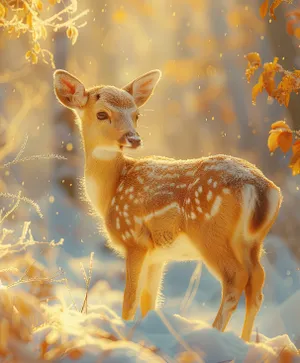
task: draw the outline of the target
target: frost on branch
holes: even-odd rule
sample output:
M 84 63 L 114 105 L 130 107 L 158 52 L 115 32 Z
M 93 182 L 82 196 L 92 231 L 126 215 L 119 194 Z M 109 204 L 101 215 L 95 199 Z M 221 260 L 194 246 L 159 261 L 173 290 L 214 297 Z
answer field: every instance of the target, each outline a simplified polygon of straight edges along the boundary
M 27 34 L 31 45 L 31 49 L 27 51 L 25 56 L 27 60 L 34 64 L 41 60 L 45 63 L 50 63 L 54 69 L 55 67 L 53 55 L 48 49 L 43 49 L 40 42 L 47 39 L 49 30 L 56 32 L 62 29 L 66 29 L 66 35 L 74 45 L 78 36 L 78 29 L 86 24 L 85 22 L 78 23 L 88 12 L 89 10 L 78 12 L 77 0 L 72 0 L 65 2 L 58 0 L 26 0 L 13 1 L 1 1 L 0 6 L 0 27 L 9 34 L 18 38 L 22 35 Z M 54 13 L 54 6 L 61 3 L 61 8 L 58 12 Z
M 272 62 L 265 63 L 262 67 L 260 57 L 258 53 L 250 53 L 244 57 L 248 60 L 248 65 L 245 73 L 248 83 L 251 79 L 257 69 L 263 68 L 258 80 L 257 84 L 252 88 L 252 102 L 255 106 L 256 102 L 257 95 L 265 90 L 269 96 L 277 100 L 279 104 L 282 104 L 288 107 L 290 96 L 292 92 L 298 93 L 300 88 L 300 70 L 288 71 L 283 68 L 278 62 L 278 58 L 276 56 Z M 275 79 L 276 75 L 281 75 L 281 79 L 277 86 Z

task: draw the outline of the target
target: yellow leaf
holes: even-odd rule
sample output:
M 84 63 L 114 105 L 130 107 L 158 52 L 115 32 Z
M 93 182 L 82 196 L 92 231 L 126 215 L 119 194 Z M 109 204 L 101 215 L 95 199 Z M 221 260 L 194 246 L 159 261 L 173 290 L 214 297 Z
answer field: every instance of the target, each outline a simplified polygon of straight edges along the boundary
M 293 145 L 292 149 L 293 153 L 293 155 L 297 155 L 295 154 L 300 153 L 300 140 L 297 140 Z
M 259 78 L 258 82 L 252 89 L 252 102 L 255 106 L 256 102 L 256 98 L 258 94 L 259 93 L 263 91 L 264 86 L 263 82 L 263 78 L 262 73 Z
M 47 38 L 47 30 L 45 26 L 43 24 L 41 27 L 41 35 L 44 40 Z
M 287 153 L 290 149 L 292 145 L 293 137 L 293 136 L 291 131 L 284 131 L 282 132 L 281 132 L 278 138 L 278 144 L 283 153 Z
M 269 3 L 269 0 L 264 0 L 264 1 L 260 7 L 260 16 L 263 18 L 267 15 Z
M 268 147 L 270 151 L 270 152 L 274 152 L 278 147 L 278 136 L 280 132 L 278 131 L 272 131 L 274 130 L 270 131 L 270 134 L 268 138 Z
M 6 9 L 0 2 L 0 18 L 4 18 L 6 14 Z
M 258 63 L 260 65 L 261 63 L 261 59 L 259 53 L 255 52 L 251 52 L 246 55 L 246 59 L 251 63 Z
M 272 130 L 270 130 L 270 134 L 268 140 L 268 147 L 270 151 L 270 152 L 274 152 L 279 146 L 283 153 L 288 152 L 292 145 L 293 136 L 291 131 L 284 121 L 278 121 L 272 125 Z M 281 125 L 283 125 L 282 128 L 281 127 L 280 129 Z
M 296 28 L 294 31 L 294 34 L 296 38 L 300 39 L 300 28 Z
M 275 21 L 276 19 L 276 17 L 274 13 L 275 9 L 285 0 L 274 0 L 270 7 L 270 15 Z
M 290 129 L 288 125 L 287 125 L 285 121 L 281 120 L 280 121 L 274 122 L 271 126 L 272 129 L 283 128 L 291 130 Z
M 293 156 L 290 163 L 289 167 L 292 168 L 292 173 L 294 176 L 298 174 L 300 174 L 300 151 L 299 153 Z
M 38 62 L 38 56 L 34 53 L 32 53 L 31 58 L 32 65 L 33 64 L 37 64 Z
M 26 23 L 31 30 L 33 27 L 33 18 L 32 13 L 29 13 L 26 18 Z
M 43 8 L 43 4 L 41 0 L 37 0 L 36 3 L 37 8 L 38 10 L 42 10 Z
M 72 45 L 74 45 L 78 37 L 78 29 L 76 28 L 77 27 L 71 26 L 67 28 L 66 33 L 68 38 L 71 39 L 72 43 Z
M 77 348 L 74 348 L 67 353 L 70 359 L 71 358 L 72 360 L 76 360 L 81 358 L 83 354 L 83 351 L 81 349 Z
M 25 57 L 28 61 L 31 57 L 32 52 L 31 51 L 27 51 L 25 55 Z
M 37 42 L 35 43 L 33 48 L 36 53 L 39 53 L 41 49 L 40 44 Z

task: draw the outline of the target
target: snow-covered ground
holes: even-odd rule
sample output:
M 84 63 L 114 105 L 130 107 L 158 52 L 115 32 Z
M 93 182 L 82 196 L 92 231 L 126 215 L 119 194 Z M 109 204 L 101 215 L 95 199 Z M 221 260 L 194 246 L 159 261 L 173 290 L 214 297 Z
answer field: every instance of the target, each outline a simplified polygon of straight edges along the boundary
M 124 284 L 124 261 L 103 248 L 97 248 L 94 255 L 92 286 L 89 291 L 88 302 L 88 315 L 83 317 L 81 313 L 73 312 L 76 317 L 78 326 L 83 326 L 88 321 L 110 333 L 119 335 L 122 339 L 126 337 L 136 343 L 142 342 L 147 347 L 155 347 L 154 352 L 148 350 L 142 351 L 140 344 L 119 342 L 99 348 L 92 345 L 82 358 L 82 362 L 96 362 L 98 352 L 110 351 L 103 362 L 151 362 L 168 361 L 197 362 L 201 361 L 214 363 L 227 361 L 242 362 L 277 362 L 279 354 L 285 349 L 296 353 L 300 340 L 300 309 L 299 268 L 286 247 L 279 238 L 271 235 L 265 241 L 266 253 L 262 259 L 266 270 L 265 300 L 256 320 L 251 344 L 247 344 L 239 338 L 244 316 L 244 303 L 243 298 L 225 333 L 221 333 L 210 327 L 217 311 L 220 297 L 220 286 L 203 265 L 199 287 L 192 301 L 183 307 L 184 297 L 194 270 L 198 265 L 194 263 L 171 263 L 165 275 L 163 291 L 165 299 L 164 305 L 160 311 L 152 311 L 142 320 L 139 314 L 134 322 L 125 322 L 120 318 Z M 57 286 L 57 295 L 70 307 L 74 302 L 80 310 L 85 294 L 84 282 L 80 268 L 80 262 L 88 269 L 89 263 L 89 253 L 84 257 L 70 258 L 68 253 L 62 251 L 56 263 L 63 260 L 70 263 L 63 265 L 70 280 L 74 282 L 71 297 L 67 292 L 65 287 L 61 285 Z M 290 362 L 300 362 L 300 357 L 294 357 Z M 273 264 L 268 260 L 271 253 Z M 88 249 L 95 247 L 90 245 Z M 259 343 L 255 342 L 258 337 Z

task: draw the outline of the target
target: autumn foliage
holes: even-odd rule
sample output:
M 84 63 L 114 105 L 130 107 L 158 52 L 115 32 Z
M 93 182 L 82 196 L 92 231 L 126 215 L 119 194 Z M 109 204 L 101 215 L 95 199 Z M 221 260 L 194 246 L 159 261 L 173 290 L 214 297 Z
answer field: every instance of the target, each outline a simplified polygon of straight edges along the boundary
M 293 132 L 290 128 L 285 121 L 277 121 L 271 125 L 271 129 L 269 133 L 268 143 L 268 147 L 270 152 L 274 152 L 278 148 L 280 148 L 282 152 L 287 153 L 292 147 L 292 155 L 289 166 L 292 170 L 293 175 L 300 174 L 300 140 L 296 137 L 298 137 L 299 132 Z M 295 134 L 296 139 L 293 145 L 293 134 Z
M 293 3 L 293 0 L 275 0 L 271 2 L 268 0 L 264 0 L 260 7 L 260 14 L 263 19 L 268 13 L 269 12 L 270 17 L 275 20 L 276 18 L 275 14 L 275 10 L 281 3 L 285 2 L 291 4 Z
M 288 71 L 283 68 L 278 62 L 278 58 L 276 56 L 272 62 L 264 63 L 263 67 L 262 65 L 260 57 L 258 53 L 250 53 L 245 57 L 248 61 L 248 65 L 245 73 L 248 83 L 251 79 L 257 69 L 262 68 L 262 71 L 259 77 L 257 84 L 253 87 L 252 92 L 252 101 L 255 106 L 256 102 L 256 99 L 259 93 L 261 93 L 264 89 L 268 94 L 268 95 L 287 107 L 289 103 L 291 93 L 294 92 L 298 93 L 300 86 L 300 70 Z M 282 80 L 276 85 L 275 79 L 276 75 L 280 75 Z

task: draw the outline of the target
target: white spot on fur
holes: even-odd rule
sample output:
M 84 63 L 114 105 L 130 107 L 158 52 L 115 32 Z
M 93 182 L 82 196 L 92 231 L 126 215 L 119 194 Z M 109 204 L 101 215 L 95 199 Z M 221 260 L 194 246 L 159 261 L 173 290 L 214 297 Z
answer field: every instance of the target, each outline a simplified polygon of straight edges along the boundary
M 130 188 L 126 189 L 125 193 L 126 195 L 132 192 L 133 192 L 134 188 L 132 185 Z
M 199 213 L 203 213 L 203 211 L 201 207 L 198 207 L 196 208 Z
M 212 178 L 210 178 L 207 183 L 208 183 L 209 186 L 212 182 L 213 181 Z
M 135 216 L 134 215 L 134 219 L 137 224 L 142 224 L 142 218 Z
M 118 216 L 116 219 L 116 227 L 118 231 L 120 228 L 120 220 Z
M 190 198 L 187 198 L 186 200 L 186 204 L 190 204 Z
M 205 217 L 207 220 L 211 218 L 211 215 L 209 213 L 205 213 Z
M 190 216 L 192 220 L 195 220 L 196 218 L 196 214 L 193 212 L 191 212 Z
M 180 210 L 179 206 L 177 202 L 174 202 L 161 209 L 157 210 L 152 213 L 149 214 L 144 217 L 145 221 L 147 221 L 153 218 L 153 217 L 157 217 L 163 215 L 170 210 L 174 209 L 175 208 L 179 210 Z
M 130 218 L 126 218 L 125 221 L 128 226 L 132 225 L 131 224 L 131 223 L 129 219 Z
M 216 188 L 218 184 L 216 180 L 213 184 L 213 188 Z
M 198 206 L 200 204 L 200 200 L 197 198 L 195 198 L 195 202 Z
M 124 184 L 121 184 L 118 188 L 118 190 L 116 191 L 121 192 L 124 188 Z
M 144 179 L 142 177 L 138 176 L 137 179 L 141 185 L 142 184 L 144 183 Z
M 113 206 L 115 203 L 116 199 L 117 198 L 113 197 L 111 202 L 111 206 Z
M 199 186 L 198 188 L 198 192 L 201 194 L 203 190 L 202 186 Z
M 128 210 L 129 207 L 128 204 L 125 204 L 124 206 L 124 210 Z
M 212 191 L 209 190 L 208 194 L 207 195 L 207 201 L 210 201 L 211 200 L 213 195 Z
M 215 216 L 218 212 L 221 205 L 222 199 L 220 196 L 217 196 L 215 199 L 215 200 L 212 207 L 211 212 L 210 211 L 211 216 Z
M 199 196 L 199 192 L 197 190 L 195 193 L 196 198 L 197 197 Z
M 195 175 L 195 171 L 193 170 L 189 170 L 191 171 L 186 172 L 186 176 L 194 176 Z
M 128 239 L 132 238 L 131 237 L 131 233 L 130 235 L 129 231 L 126 231 L 125 233 L 125 237 Z
M 225 188 L 222 190 L 224 194 L 230 194 L 230 190 L 227 188 Z
M 128 217 L 129 215 L 125 210 L 123 213 L 124 217 Z
M 134 198 L 133 194 L 130 194 L 129 197 L 130 200 L 134 199 Z

